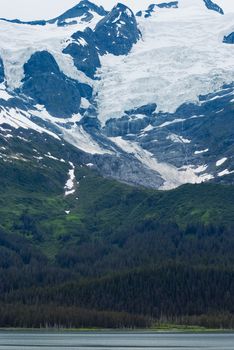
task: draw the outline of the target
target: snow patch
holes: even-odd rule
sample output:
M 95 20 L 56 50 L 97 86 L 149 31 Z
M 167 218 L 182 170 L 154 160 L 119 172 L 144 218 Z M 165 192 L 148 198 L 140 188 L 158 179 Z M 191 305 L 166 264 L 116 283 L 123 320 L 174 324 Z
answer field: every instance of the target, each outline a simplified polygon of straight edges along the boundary
M 158 126 L 161 128 L 162 128 L 172 124 L 179 123 L 184 121 L 187 119 L 176 118 L 178 119 L 174 119 L 173 121 L 164 122 L 164 123 Z
M 176 134 L 172 134 L 172 133 L 166 137 L 168 138 L 166 139 L 173 141 L 171 142 L 179 143 L 183 143 L 183 144 L 187 143 L 187 144 L 191 143 L 191 140 L 184 138 L 183 137 Z
M 219 178 L 220 177 L 234 173 L 234 171 L 230 171 L 227 169 L 224 170 L 218 173 Z
M 0 124 L 6 124 L 16 129 L 20 128 L 20 127 L 24 129 L 31 129 L 36 131 L 40 133 L 46 133 L 51 136 L 59 140 L 61 139 L 57 136 L 57 135 L 50 131 L 46 129 L 39 126 L 30 120 L 31 116 L 32 115 L 28 112 L 22 111 L 16 108 L 2 108 L 0 111 Z
M 2 99 L 6 101 L 7 101 L 11 98 L 13 97 L 3 88 L 2 89 L 0 85 L 0 99 Z
M 70 129 L 61 128 L 61 132 L 63 133 L 63 138 L 69 143 L 73 145 L 83 151 L 90 154 L 102 154 L 113 153 L 107 149 L 102 148 L 96 141 L 95 142 L 91 135 L 86 132 L 83 127 L 84 126 L 79 126 L 77 125 Z
M 75 184 L 76 180 L 75 175 L 75 167 L 73 163 L 71 162 L 69 162 L 71 168 L 68 173 L 68 179 L 64 187 L 65 191 L 65 196 L 67 196 L 73 194 L 75 191 Z
M 208 148 L 203 150 L 197 151 L 195 151 L 194 154 L 196 155 L 208 152 L 210 150 Z
M 192 166 L 186 166 L 179 169 L 174 166 L 170 164 L 165 163 L 161 163 L 157 161 L 152 153 L 144 149 L 138 144 L 135 142 L 124 140 L 120 137 L 110 137 L 111 141 L 113 142 L 125 152 L 131 154 L 139 161 L 144 165 L 154 171 L 161 175 L 164 181 L 164 185 L 159 188 L 162 190 L 167 190 L 175 188 L 183 184 L 188 183 L 201 183 L 208 180 L 212 179 L 214 177 L 212 175 L 203 173 L 204 174 L 198 175 L 198 173 L 204 172 L 206 168 L 205 166 L 196 168 Z
M 223 163 L 227 161 L 227 158 L 225 157 L 221 159 L 216 162 L 216 166 L 218 167 L 222 165 Z

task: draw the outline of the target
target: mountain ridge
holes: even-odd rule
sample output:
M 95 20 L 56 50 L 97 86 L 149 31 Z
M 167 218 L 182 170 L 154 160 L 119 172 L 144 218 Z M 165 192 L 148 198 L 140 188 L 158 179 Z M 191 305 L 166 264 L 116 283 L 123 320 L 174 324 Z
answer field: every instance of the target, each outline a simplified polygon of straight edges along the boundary
M 18 23 L 5 23 L 5 32 L 2 37 L 3 50 L 0 46 L 2 84 L 0 89 L 1 113 L 1 122 L 19 127 L 26 126 L 66 140 L 88 154 L 87 159 L 93 156 L 92 162 L 104 176 L 112 176 L 120 181 L 163 189 L 172 188 L 188 182 L 218 181 L 233 172 L 232 136 L 225 131 L 230 143 L 218 149 L 212 142 L 219 139 L 218 125 L 225 119 L 228 129 L 232 130 L 232 125 L 233 91 L 231 61 L 232 45 L 224 45 L 231 42 L 231 26 L 229 32 L 227 23 L 225 29 L 227 36 L 219 29 L 224 17 L 229 24 L 230 18 L 229 14 L 221 16 L 213 11 L 209 11 L 202 0 L 195 9 L 183 0 L 174 6 L 166 3 L 156 4 L 158 11 L 152 12 L 150 18 L 137 17 L 126 5 L 117 4 L 110 12 L 88 1 L 81 2 L 73 8 L 45 25 L 37 27 Z M 197 49 L 191 49 L 190 37 L 203 19 L 202 15 L 209 21 L 196 36 L 202 37 L 204 30 L 212 38 L 210 48 L 216 54 L 216 60 L 202 53 L 205 36 L 197 45 Z M 181 24 L 181 28 L 188 38 L 177 37 L 178 50 L 171 45 L 170 36 L 163 24 L 177 17 Z M 13 36 L 19 25 L 23 40 L 17 43 L 17 49 L 13 53 L 6 30 L 12 31 Z M 185 21 L 187 13 L 198 21 L 190 28 Z M 204 75 L 194 74 L 199 58 Z M 159 28 L 167 34 L 168 42 L 161 42 Z M 157 71 L 159 62 L 154 60 L 155 54 L 166 63 Z M 43 66 L 47 67 L 49 56 L 51 69 L 45 73 Z M 219 167 L 215 164 L 222 159 L 226 159 Z M 202 134 L 203 128 L 207 132 L 205 139 Z M 206 71 L 211 61 L 213 65 L 210 70 Z M 155 35 L 160 37 L 158 43 L 154 39 Z M 168 65 L 174 74 L 168 73 Z M 70 17 L 71 23 L 64 23 Z M 222 60 L 222 69 L 218 68 Z M 142 69 L 135 73 L 140 65 Z M 213 25 L 213 32 L 208 32 Z
M 234 128 L 233 16 L 227 9 L 225 0 L 192 2 L 188 0 L 180 0 L 176 3 L 158 2 L 147 8 L 143 0 L 141 13 L 120 3 L 107 11 L 101 8 L 98 0 L 93 4 L 85 0 L 52 22 L 20 23 L 1 21 L 0 42 L 0 268 L 0 327 L 55 328 L 99 327 L 106 328 L 146 328 L 168 324 L 197 325 L 210 328 L 234 328 L 234 235 Z

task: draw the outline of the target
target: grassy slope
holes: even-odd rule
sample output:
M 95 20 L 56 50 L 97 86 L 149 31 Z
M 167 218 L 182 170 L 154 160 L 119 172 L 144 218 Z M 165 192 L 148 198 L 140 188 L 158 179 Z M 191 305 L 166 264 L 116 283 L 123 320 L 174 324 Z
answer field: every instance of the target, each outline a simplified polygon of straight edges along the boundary
M 14 164 L 0 164 L 0 178 L 2 185 L 2 192 L 0 198 L 0 218 L 1 226 L 9 232 L 17 232 L 32 240 L 35 240 L 46 254 L 53 257 L 60 248 L 72 243 L 82 241 L 87 234 L 92 241 L 101 237 L 107 237 L 117 232 L 121 235 L 121 231 L 125 232 L 127 228 L 131 228 L 133 224 L 146 221 L 171 222 L 176 223 L 182 228 L 189 224 L 194 223 L 234 225 L 234 187 L 211 184 L 193 185 L 186 185 L 174 190 L 166 192 L 135 188 L 99 176 L 93 171 L 85 167 L 76 167 L 76 178 L 79 184 L 75 195 L 64 197 L 63 187 L 66 181 L 68 168 L 66 164 L 51 160 L 46 168 L 40 168 L 18 162 Z M 28 215 L 31 221 L 26 228 L 22 224 L 22 215 Z M 69 216 L 64 212 L 70 210 Z M 37 234 L 30 232 L 34 230 L 38 234 L 39 240 Z

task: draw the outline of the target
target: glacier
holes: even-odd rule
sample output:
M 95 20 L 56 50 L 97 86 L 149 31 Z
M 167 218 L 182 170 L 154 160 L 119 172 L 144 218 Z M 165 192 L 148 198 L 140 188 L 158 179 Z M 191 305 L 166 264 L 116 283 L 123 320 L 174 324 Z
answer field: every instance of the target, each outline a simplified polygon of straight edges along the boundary
M 186 183 L 200 183 L 204 181 L 233 182 L 234 161 L 233 156 L 233 116 L 234 92 L 233 45 L 228 45 L 225 41 L 234 31 L 233 17 L 234 7 L 229 0 L 205 1 L 180 0 L 176 3 L 157 1 L 149 5 L 149 0 L 134 1 L 126 0 L 121 4 L 114 1 L 97 0 L 93 2 L 82 0 L 76 6 L 51 20 L 26 21 L 2 19 L 0 37 L 0 125 L 5 131 L 0 136 L 10 139 L 15 135 L 14 129 L 24 133 L 16 136 L 26 141 L 31 129 L 45 139 L 44 133 L 62 144 L 66 142 L 83 154 L 84 164 L 92 164 L 102 175 L 135 185 L 141 185 L 165 190 L 174 188 Z
M 193 102 L 198 103 L 198 95 L 207 94 L 221 88 L 224 83 L 231 83 L 234 79 L 233 60 L 234 48 L 226 47 L 222 43 L 224 31 L 233 26 L 233 13 L 221 17 L 215 12 L 208 12 L 201 1 L 181 0 L 179 4 L 179 9 L 159 9 L 149 18 L 138 18 L 139 25 L 142 35 L 142 40 L 135 46 L 128 56 L 103 56 L 101 62 L 101 68 L 97 71 L 100 78 L 96 85 L 99 118 L 103 125 L 110 118 L 122 116 L 126 110 L 145 104 L 156 102 L 157 110 L 163 112 L 175 112 L 178 107 L 186 102 Z

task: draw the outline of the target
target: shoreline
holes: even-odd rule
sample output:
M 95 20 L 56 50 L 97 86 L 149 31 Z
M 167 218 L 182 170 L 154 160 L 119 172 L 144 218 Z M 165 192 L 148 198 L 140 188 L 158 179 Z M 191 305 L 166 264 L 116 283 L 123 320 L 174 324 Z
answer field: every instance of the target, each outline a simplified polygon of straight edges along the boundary
M 192 334 L 219 334 L 234 333 L 234 329 L 211 329 L 203 327 L 189 326 L 182 326 L 178 325 L 172 326 L 173 325 L 168 326 L 164 326 L 147 328 L 143 329 L 131 328 L 82 328 L 59 328 L 24 328 L 4 327 L 0 327 L 0 332 L 31 332 L 46 333 L 44 332 L 53 333 L 112 333 L 156 333 L 160 334 L 167 333 L 180 333 L 185 334 L 183 333 Z

